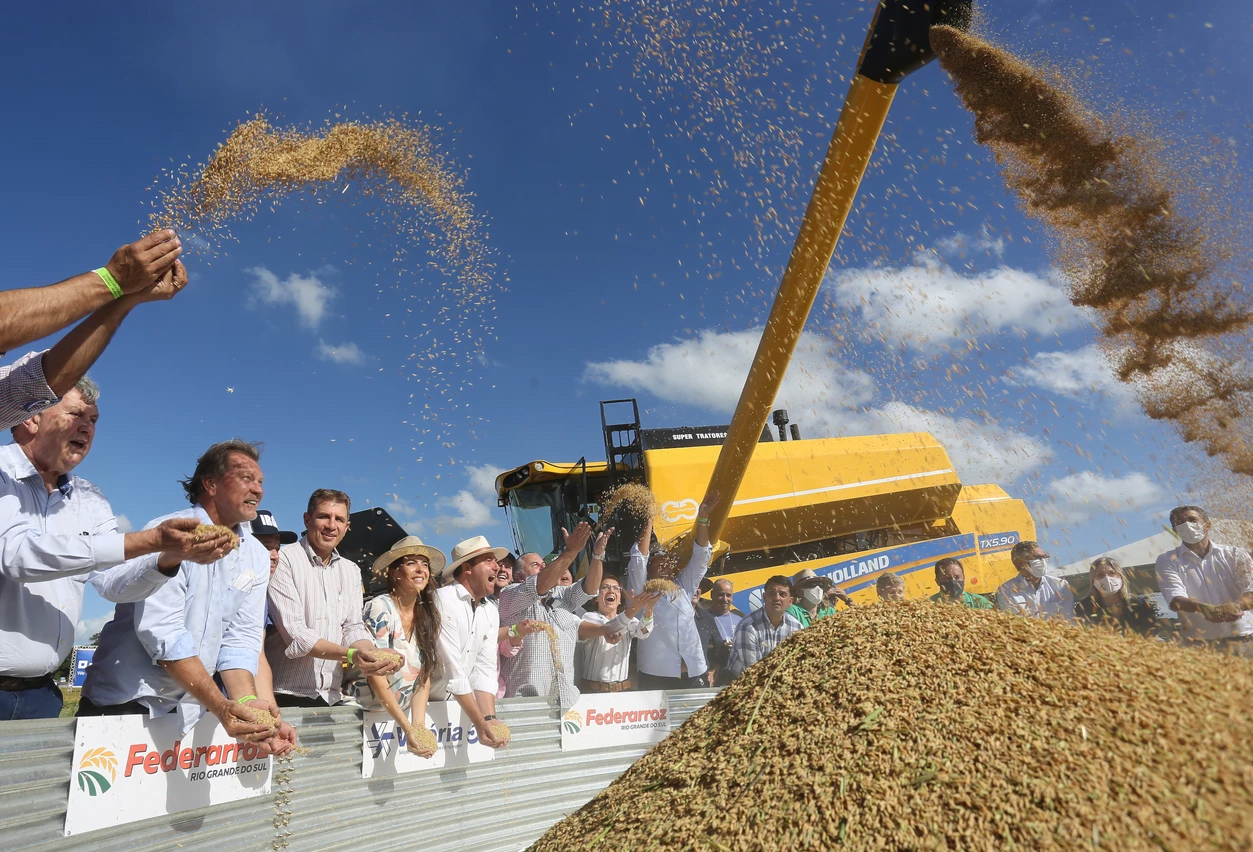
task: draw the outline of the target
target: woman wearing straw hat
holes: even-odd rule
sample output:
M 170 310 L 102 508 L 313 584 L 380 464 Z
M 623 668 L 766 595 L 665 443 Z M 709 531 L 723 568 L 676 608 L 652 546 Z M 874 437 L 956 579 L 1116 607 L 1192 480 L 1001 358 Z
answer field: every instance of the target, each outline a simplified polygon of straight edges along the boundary
M 442 551 L 424 544 L 417 536 L 406 536 L 373 562 L 373 575 L 388 582 L 388 592 L 371 599 L 362 618 L 378 649 L 395 651 L 403 655 L 404 661 L 399 670 L 388 676 L 359 674 L 345 691 L 369 710 L 385 709 L 395 720 L 399 731 L 405 731 L 408 750 L 428 759 L 435 754 L 433 739 L 414 737 L 414 731 L 424 729 L 433 669 L 438 665 L 437 643 L 440 627 L 432 577 L 442 571 L 447 561 Z
M 1124 633 L 1129 631 L 1147 636 L 1155 635 L 1159 628 L 1159 618 L 1153 605 L 1145 596 L 1131 596 L 1123 569 L 1117 561 L 1110 557 L 1100 557 L 1091 563 L 1089 573 L 1091 584 L 1089 595 L 1076 603 L 1074 612 L 1088 624 L 1110 626 Z

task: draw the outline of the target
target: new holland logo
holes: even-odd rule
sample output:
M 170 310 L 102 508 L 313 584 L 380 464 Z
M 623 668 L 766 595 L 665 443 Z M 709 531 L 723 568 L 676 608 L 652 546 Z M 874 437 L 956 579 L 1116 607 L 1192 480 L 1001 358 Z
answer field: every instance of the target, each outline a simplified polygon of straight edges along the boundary
M 87 751 L 80 763 L 77 781 L 79 788 L 93 797 L 107 792 L 116 781 L 117 759 L 112 752 L 104 748 L 94 748 Z
M 567 733 L 576 734 L 582 729 L 583 723 L 582 716 L 576 711 L 570 710 L 563 717 L 563 726 Z

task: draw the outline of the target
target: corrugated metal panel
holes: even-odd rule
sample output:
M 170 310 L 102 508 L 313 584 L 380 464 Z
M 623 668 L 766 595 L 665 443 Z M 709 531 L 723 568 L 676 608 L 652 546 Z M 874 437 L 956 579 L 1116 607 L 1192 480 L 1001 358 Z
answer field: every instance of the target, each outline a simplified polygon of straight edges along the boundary
M 287 711 L 311 754 L 274 767 L 276 794 L 66 838 L 62 836 L 73 749 L 74 720 L 4 723 L 0 728 L 0 834 L 5 850 L 92 850 L 96 852 L 163 852 L 170 849 L 212 852 L 241 849 L 344 850 L 418 843 L 423 852 L 523 849 L 558 820 L 582 806 L 648 750 L 643 745 L 567 753 L 560 751 L 559 711 L 548 703 L 532 699 L 509 699 L 499 703 L 501 716 L 514 732 L 505 757 L 463 768 L 369 780 L 361 778 L 361 714 L 348 709 Z M 712 698 L 716 690 L 691 690 L 669 693 L 672 729 Z

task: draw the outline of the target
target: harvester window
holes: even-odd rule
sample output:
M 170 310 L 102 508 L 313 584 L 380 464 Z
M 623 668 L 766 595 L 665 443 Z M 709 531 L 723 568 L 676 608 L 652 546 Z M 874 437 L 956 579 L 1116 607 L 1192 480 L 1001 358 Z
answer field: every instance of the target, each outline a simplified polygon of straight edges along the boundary
M 554 533 L 554 522 L 561 512 L 561 480 L 530 484 L 511 490 L 508 495 L 507 514 L 513 529 L 514 539 L 521 552 L 535 552 L 545 556 L 552 554 L 558 548 Z

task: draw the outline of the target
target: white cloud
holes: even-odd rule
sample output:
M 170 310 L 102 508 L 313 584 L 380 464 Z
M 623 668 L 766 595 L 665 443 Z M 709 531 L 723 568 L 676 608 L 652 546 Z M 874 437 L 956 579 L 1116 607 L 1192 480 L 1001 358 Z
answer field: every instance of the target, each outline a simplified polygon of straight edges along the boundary
M 1162 499 L 1163 492 L 1159 485 L 1144 474 L 1137 472 L 1118 477 L 1109 477 L 1090 471 L 1083 471 L 1054 480 L 1046 488 L 1047 502 L 1033 506 L 1033 513 L 1037 520 L 1047 526 L 1060 524 L 1073 525 L 1086 522 L 1096 515 L 1105 513 L 1125 515 L 1130 512 L 1149 508 Z
M 495 505 L 497 497 L 495 487 L 495 479 L 506 469 L 490 465 L 466 465 L 466 471 L 471 491 L 480 498 L 491 505 Z
M 800 426 L 805 437 L 837 436 L 924 431 L 932 433 L 946 448 L 960 476 L 967 482 L 1009 482 L 1044 463 L 1052 456 L 1049 447 L 1035 438 L 993 422 L 979 423 L 892 401 L 871 408 L 876 389 L 871 378 L 840 363 L 833 340 L 808 332 L 803 335 L 776 401 Z M 699 406 L 728 416 L 734 409 L 761 332 L 720 332 L 706 330 L 690 341 L 651 347 L 645 360 L 589 363 L 584 378 L 599 383 L 646 391 L 668 401 Z
M 390 514 L 408 519 L 416 519 L 419 510 L 413 504 L 397 495 L 390 495 L 393 499 L 385 503 L 384 507 Z
M 301 324 L 310 328 L 317 328 L 325 316 L 327 304 L 335 298 L 336 292 L 316 277 L 292 274 L 282 281 L 266 267 L 256 267 L 245 270 L 256 278 L 255 298 L 265 304 L 290 304 L 295 308 Z
M 91 638 L 102 630 L 103 626 L 111 620 L 114 613 L 111 611 L 103 615 L 86 619 L 81 619 L 76 623 L 74 645 L 89 645 Z
M 828 278 L 837 305 L 858 315 L 867 327 L 866 333 L 894 346 L 904 342 L 918 349 L 952 347 L 964 349 L 969 339 L 1006 330 L 1021 330 L 1039 336 L 1081 325 L 1085 322 L 1084 314 L 1071 304 L 1060 281 L 1022 270 L 1001 266 L 986 272 L 964 274 L 934 255 L 918 253 L 913 264 L 904 268 L 873 267 L 840 271 Z
M 980 422 L 925 410 L 903 403 L 893 401 L 866 413 L 863 434 L 917 431 L 928 432 L 940 442 L 947 452 L 963 483 L 1010 483 L 1048 461 L 1054 455 L 1048 445 L 1029 435 L 993 422 Z
M 437 532 L 443 532 L 447 530 L 462 530 L 497 524 L 497 519 L 493 517 L 491 508 L 468 490 L 461 490 L 454 496 L 442 498 L 438 501 L 438 505 L 453 510 L 453 514 L 444 514 L 435 518 L 433 524 Z
M 1059 395 L 1071 397 L 1079 397 L 1089 393 L 1102 394 L 1129 400 L 1133 397 L 1133 389 L 1116 378 L 1105 355 L 1097 345 L 1090 345 L 1078 350 L 1068 351 L 1040 352 L 1033 356 L 1023 366 L 1013 370 L 1013 377 L 1020 382 L 1030 384 Z
M 1006 243 L 1005 239 L 1000 237 L 993 237 L 990 228 L 984 226 L 977 235 L 971 235 L 961 232 L 936 240 L 936 248 L 947 257 L 964 258 L 972 254 L 981 253 L 999 258 L 1003 256 Z
M 119 514 L 115 516 L 118 526 L 119 533 L 127 533 L 134 530 L 133 524 L 125 514 Z
M 441 514 L 427 521 L 419 520 L 420 510 L 410 502 L 396 494 L 388 495 L 391 499 L 383 505 L 393 516 L 404 519 L 406 526 L 421 530 L 428 529 L 437 534 L 458 530 L 469 530 L 498 524 L 500 520 L 496 511 L 495 477 L 505 469 L 486 464 L 482 465 L 466 465 L 465 470 L 469 488 L 460 490 L 454 495 L 438 499 L 435 504 Z
M 360 365 L 365 363 L 367 356 L 356 344 L 351 342 L 335 345 L 320 340 L 317 351 L 320 357 L 325 360 L 344 365 Z
M 652 346 L 643 361 L 622 360 L 587 364 L 584 377 L 588 381 L 649 392 L 663 400 L 694 405 L 721 413 L 733 412 L 763 330 L 757 329 L 737 332 L 701 331 L 695 339 Z M 807 414 L 840 409 L 851 410 L 872 400 L 876 388 L 869 375 L 844 365 L 837 356 L 835 340 L 807 331 L 801 337 L 776 400 L 776 406 L 787 408 L 795 421 L 804 421 Z

